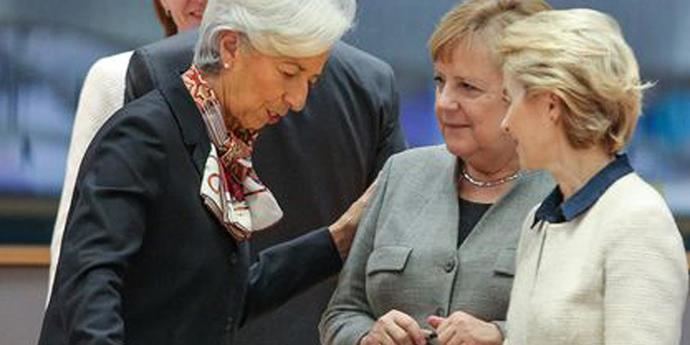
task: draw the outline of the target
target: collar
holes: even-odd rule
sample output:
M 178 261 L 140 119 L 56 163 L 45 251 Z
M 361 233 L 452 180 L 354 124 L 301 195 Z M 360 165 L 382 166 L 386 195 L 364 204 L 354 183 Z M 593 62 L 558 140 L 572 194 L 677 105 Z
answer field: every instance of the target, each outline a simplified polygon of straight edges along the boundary
M 601 170 L 570 198 L 563 203 L 563 194 L 557 185 L 542 203 L 537 210 L 531 228 L 541 221 L 552 223 L 559 223 L 568 222 L 580 215 L 594 205 L 607 190 L 612 185 L 619 179 L 633 171 L 626 154 L 618 154 L 614 160 Z

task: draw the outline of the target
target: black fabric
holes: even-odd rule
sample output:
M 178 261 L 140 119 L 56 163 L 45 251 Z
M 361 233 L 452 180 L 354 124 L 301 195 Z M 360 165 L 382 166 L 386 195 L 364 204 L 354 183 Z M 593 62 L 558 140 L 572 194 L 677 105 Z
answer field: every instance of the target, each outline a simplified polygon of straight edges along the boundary
M 317 227 L 329 224 L 336 220 L 375 178 L 388 157 L 406 147 L 398 119 L 398 97 L 392 70 L 389 65 L 347 44 L 337 43 L 324 69 L 323 77 L 310 93 L 305 110 L 290 114 L 278 123 L 263 130 L 256 143 L 253 161 L 257 173 L 274 194 L 285 214 L 284 218 L 274 227 L 253 237 L 251 243 L 254 252 L 296 237 Z M 238 344 L 319 344 L 317 324 L 335 286 L 335 277 L 316 286 L 279 309 L 255 320 L 244 327 L 237 338 Z M 196 33 L 187 33 L 135 50 L 128 70 L 126 100 L 130 101 L 144 94 L 167 78 L 176 77 L 191 64 Z
M 202 169 L 210 146 L 201 118 L 180 79 L 176 83 L 168 84 L 121 109 L 99 131 L 86 153 L 80 170 L 66 227 L 53 293 L 44 319 L 39 345 L 90 344 L 230 344 L 242 320 L 275 307 L 299 292 L 337 272 L 342 264 L 327 229 L 322 229 L 260 253 L 258 262 L 250 267 L 249 244 L 236 242 L 205 207 L 199 193 Z
M 457 246 L 459 248 L 480 220 L 486 211 L 490 208 L 491 204 L 479 203 L 466 200 L 462 198 L 458 198 L 459 202 L 458 208 L 459 212 L 459 218 Z

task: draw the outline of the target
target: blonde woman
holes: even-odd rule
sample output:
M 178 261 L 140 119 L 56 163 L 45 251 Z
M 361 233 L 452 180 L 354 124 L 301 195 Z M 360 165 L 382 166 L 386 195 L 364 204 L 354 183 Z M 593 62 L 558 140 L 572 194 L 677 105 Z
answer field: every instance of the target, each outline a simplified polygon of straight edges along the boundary
M 508 315 L 508 335 L 505 344 L 522 345 L 563 344 L 679 344 L 681 323 L 688 287 L 688 276 L 682 241 L 672 215 L 662 197 L 635 173 L 622 149 L 630 140 L 640 113 L 643 85 L 640 80 L 637 64 L 631 48 L 627 45 L 615 20 L 594 10 L 577 9 L 539 13 L 508 28 L 500 47 L 503 56 L 507 95 L 511 104 L 502 126 L 515 139 L 522 168 L 545 169 L 551 173 L 558 186 L 525 220 L 518 249 L 516 274 Z

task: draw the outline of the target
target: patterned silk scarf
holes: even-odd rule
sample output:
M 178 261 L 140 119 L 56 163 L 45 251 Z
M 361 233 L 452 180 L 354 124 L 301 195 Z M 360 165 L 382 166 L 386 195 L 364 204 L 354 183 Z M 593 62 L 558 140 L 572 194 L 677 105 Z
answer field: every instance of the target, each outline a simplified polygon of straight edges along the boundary
M 200 193 L 206 205 L 235 239 L 239 241 L 248 239 L 253 231 L 262 230 L 274 224 L 282 218 L 283 213 L 271 192 L 261 183 L 252 166 L 251 157 L 254 142 L 257 136 L 257 132 L 241 129 L 232 132 L 228 131 L 224 121 L 220 104 L 214 92 L 208 85 L 197 68 L 193 66 L 181 76 L 202 116 L 212 143 L 209 155 L 205 165 Z

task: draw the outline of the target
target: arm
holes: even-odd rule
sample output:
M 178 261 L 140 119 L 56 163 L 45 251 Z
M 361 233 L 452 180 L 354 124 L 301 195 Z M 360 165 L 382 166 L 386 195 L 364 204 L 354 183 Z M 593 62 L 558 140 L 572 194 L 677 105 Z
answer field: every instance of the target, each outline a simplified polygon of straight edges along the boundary
M 131 258 L 141 247 L 145 230 L 147 208 L 165 183 L 159 177 L 165 158 L 162 146 L 152 126 L 144 121 L 130 116 L 104 131 L 101 140 L 96 139 L 87 157 L 79 177 L 81 182 L 75 192 L 73 205 L 65 233 L 64 243 L 54 290 L 49 309 L 53 310 L 52 317 L 59 317 L 70 343 L 89 344 L 123 344 L 125 335 L 121 295 L 124 274 Z
M 258 262 L 251 266 L 247 302 L 245 306 L 245 315 L 249 318 L 270 310 L 285 302 L 290 298 L 338 272 L 342 265 L 342 261 L 347 256 L 363 210 L 366 206 L 375 186 L 375 181 L 360 198 L 333 224 L 327 228 L 308 233 L 293 240 L 269 248 L 260 253 Z
M 604 274 L 604 325 L 605 345 L 619 344 L 654 344 L 675 345 L 680 342 L 682 318 L 687 296 L 688 282 L 687 266 L 681 238 L 671 215 L 667 210 L 648 207 L 644 209 L 631 209 L 626 213 L 627 217 L 612 225 L 605 243 Z
M 340 275 L 337 287 L 326 310 L 322 316 L 319 327 L 322 345 L 356 345 L 375 323 L 376 317 L 371 310 L 368 303 L 365 290 L 366 264 L 372 248 L 380 211 L 387 188 L 387 177 L 390 171 L 390 161 L 383 169 L 379 177 L 376 190 L 373 196 L 370 206 L 365 212 L 356 235 L 348 258 Z

